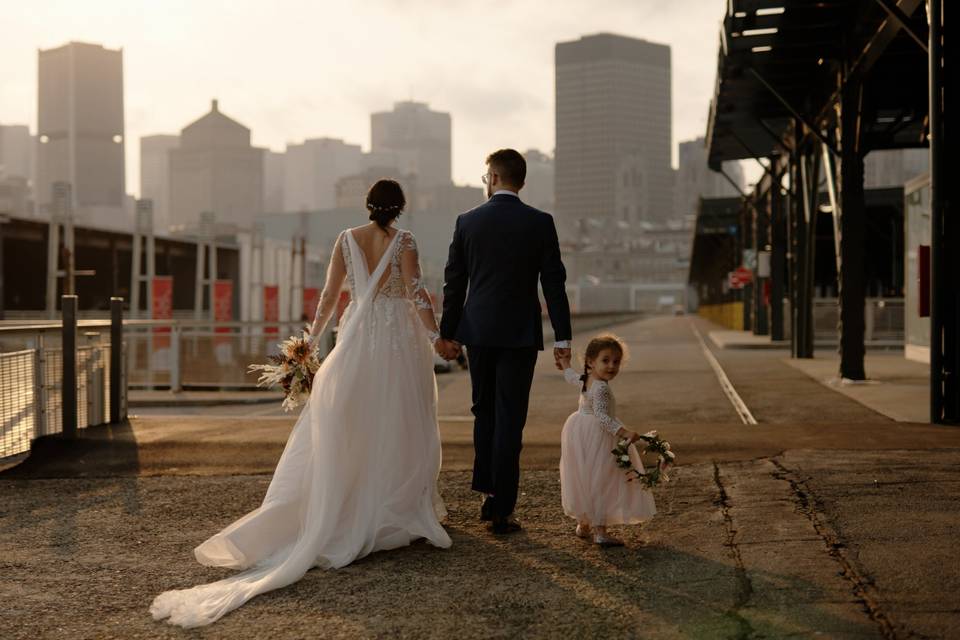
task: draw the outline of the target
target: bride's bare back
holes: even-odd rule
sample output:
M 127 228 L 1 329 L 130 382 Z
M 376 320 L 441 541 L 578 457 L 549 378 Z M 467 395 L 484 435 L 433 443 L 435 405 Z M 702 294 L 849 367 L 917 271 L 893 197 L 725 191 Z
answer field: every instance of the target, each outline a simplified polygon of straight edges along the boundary
M 384 229 L 375 224 L 362 225 L 348 230 L 353 236 L 357 244 L 362 251 L 365 259 L 368 273 L 372 273 L 380 263 L 391 242 L 398 231 L 391 227 Z M 378 288 L 382 287 L 390 277 L 391 270 L 389 266 L 378 282 Z

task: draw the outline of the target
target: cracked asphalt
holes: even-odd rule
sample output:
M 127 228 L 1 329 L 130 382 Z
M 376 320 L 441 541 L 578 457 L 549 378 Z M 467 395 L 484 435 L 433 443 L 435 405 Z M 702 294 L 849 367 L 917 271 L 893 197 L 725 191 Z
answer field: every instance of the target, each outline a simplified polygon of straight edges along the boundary
M 960 567 L 954 545 L 960 509 L 960 430 L 891 421 L 786 365 L 778 352 L 714 352 L 760 425 L 740 425 L 693 337 L 688 318 L 653 318 L 614 328 L 629 342 L 632 356 L 614 386 L 621 417 L 631 426 L 656 429 L 673 444 L 680 463 L 670 483 L 657 491 L 658 515 L 645 526 L 619 528 L 628 547 L 603 551 L 576 538 L 560 508 L 557 463 L 561 421 L 576 405 L 576 395 L 543 358 L 534 384 L 518 513 L 525 532 L 505 538 L 491 537 L 477 520 L 478 501 L 469 489 L 468 381 L 461 372 L 444 379 L 440 407 L 445 458 L 440 488 L 450 510 L 451 550 L 438 550 L 423 544 L 371 556 L 339 571 L 313 571 L 291 587 L 260 596 L 208 628 L 188 632 L 152 621 L 146 607 L 158 591 L 213 580 L 227 573 L 195 564 L 190 553 L 195 544 L 259 504 L 293 418 L 166 416 L 132 418 L 129 425 L 87 433 L 74 443 L 46 442 L 26 461 L 0 475 L 0 631 L 4 638 L 273 638 L 444 637 L 827 638 L 948 638 L 960 635 Z

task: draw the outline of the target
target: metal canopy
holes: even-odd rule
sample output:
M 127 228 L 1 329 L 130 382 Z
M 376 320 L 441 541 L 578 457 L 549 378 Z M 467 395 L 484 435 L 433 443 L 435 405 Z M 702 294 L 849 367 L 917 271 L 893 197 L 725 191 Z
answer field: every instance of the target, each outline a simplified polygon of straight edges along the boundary
M 724 161 L 776 156 L 794 141 L 787 138 L 791 123 L 799 118 L 817 135 L 830 139 L 826 131 L 834 120 L 841 76 L 860 75 L 864 81 L 860 142 L 865 150 L 925 146 L 924 119 L 927 112 L 927 77 L 916 70 L 925 68 L 927 55 L 918 39 L 926 38 L 927 23 L 921 0 L 837 0 L 818 2 L 806 0 L 729 0 L 721 27 L 717 82 L 710 108 L 707 133 L 708 163 L 716 171 Z M 855 61 L 845 69 L 841 69 L 842 60 Z M 906 29 L 900 20 L 907 15 Z

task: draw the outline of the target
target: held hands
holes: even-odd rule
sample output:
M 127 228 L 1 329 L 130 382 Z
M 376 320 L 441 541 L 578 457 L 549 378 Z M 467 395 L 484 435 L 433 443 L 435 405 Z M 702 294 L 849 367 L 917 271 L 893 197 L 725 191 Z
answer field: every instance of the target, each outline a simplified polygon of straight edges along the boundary
M 617 438 L 629 440 L 630 445 L 640 440 L 641 438 L 640 434 L 622 427 L 617 432 Z
M 554 348 L 554 355 L 556 368 L 562 371 L 570 366 L 571 360 L 571 348 Z
M 461 345 L 455 341 L 442 338 L 438 338 L 434 343 L 434 348 L 437 354 L 446 360 L 456 360 L 461 351 Z

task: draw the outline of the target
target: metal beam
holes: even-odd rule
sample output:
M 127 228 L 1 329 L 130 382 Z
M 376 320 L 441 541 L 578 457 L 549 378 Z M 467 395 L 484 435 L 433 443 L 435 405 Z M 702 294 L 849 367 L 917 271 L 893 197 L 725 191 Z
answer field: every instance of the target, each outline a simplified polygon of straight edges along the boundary
M 910 23 L 910 19 L 897 5 L 890 2 L 890 0 L 875 0 L 900 27 L 905 32 L 922 48 L 925 53 L 929 53 L 928 47 L 927 43 L 923 37 L 915 31 Z M 929 37 L 929 33 L 924 35 Z
M 931 423 L 960 424 L 960 292 L 955 284 L 960 246 L 960 223 L 957 219 L 956 181 L 949 178 L 946 154 L 956 141 L 956 126 L 951 127 L 945 110 L 954 104 L 955 85 L 949 82 L 950 75 L 955 73 L 956 55 L 946 37 L 944 9 L 946 0 L 932 0 L 930 4 L 929 93 L 930 166 L 931 180 L 931 337 L 930 341 L 931 363 L 930 375 L 931 381 L 930 397 Z
M 759 154 L 755 151 L 744 141 L 731 129 L 728 133 L 751 157 L 761 168 L 766 175 L 773 177 L 769 167 L 763 163 L 760 159 L 761 154 Z
M 719 172 L 734 188 L 738 192 L 741 197 L 745 199 L 749 198 L 749 197 L 736 182 L 721 166 Z
M 782 341 L 784 337 L 783 301 L 784 295 L 784 278 L 786 270 L 786 234 L 784 210 L 785 203 L 780 190 L 771 190 L 769 199 L 771 212 L 770 228 L 771 256 L 770 333 L 771 339 L 775 341 Z
M 835 154 L 840 155 L 834 146 L 822 133 L 818 128 L 814 126 L 802 115 L 773 87 L 752 67 L 748 70 L 785 108 L 824 144 Z
M 892 17 L 882 22 L 877 30 L 854 60 L 844 82 L 859 79 L 866 75 L 889 45 L 895 38 L 901 27 Z M 826 102 L 817 117 L 816 121 L 822 120 L 832 111 L 840 98 L 843 85 L 837 88 Z M 911 16 L 924 0 L 897 0 L 896 6 L 904 15 Z
M 867 223 L 864 196 L 863 156 L 859 148 L 859 124 L 862 100 L 862 84 L 846 82 L 841 94 L 840 113 L 840 141 L 839 198 L 840 268 L 838 276 L 840 315 L 840 377 L 852 380 L 865 380 L 866 376 L 864 365 L 865 348 L 866 254 L 866 233 Z
M 790 145 L 786 144 L 782 137 L 777 135 L 763 120 L 762 118 L 756 117 L 757 122 L 765 132 L 769 135 L 771 139 L 787 153 L 791 153 L 793 150 Z

